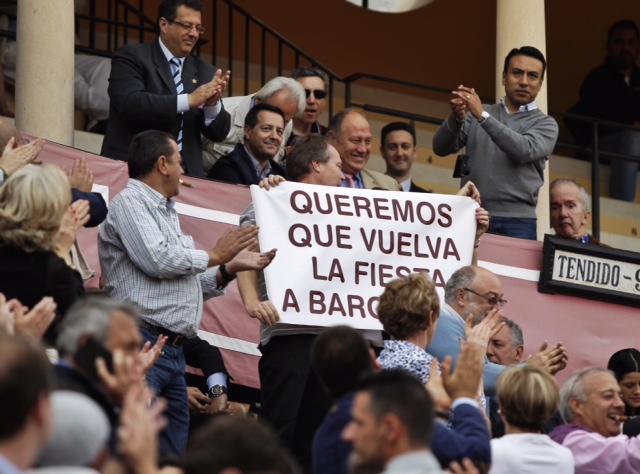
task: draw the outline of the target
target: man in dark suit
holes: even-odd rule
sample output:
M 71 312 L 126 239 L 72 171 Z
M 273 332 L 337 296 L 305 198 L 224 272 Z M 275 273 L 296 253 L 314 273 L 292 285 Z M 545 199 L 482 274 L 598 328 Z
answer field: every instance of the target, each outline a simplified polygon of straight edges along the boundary
M 162 0 L 159 9 L 159 40 L 152 43 L 125 45 L 116 52 L 112 61 L 111 75 L 109 79 L 110 117 L 101 152 L 105 156 L 126 161 L 129 144 L 134 136 L 141 131 L 154 129 L 171 133 L 178 142 L 186 174 L 194 176 L 204 176 L 200 132 L 215 142 L 225 138 L 230 128 L 230 116 L 224 109 L 220 100 L 230 76 L 229 70 L 225 74 L 190 53 L 200 37 L 205 31 L 201 24 L 201 14 L 203 7 L 200 0 Z
M 214 179 L 231 183 L 248 185 L 257 184 L 264 178 L 271 175 L 277 175 L 285 177 L 285 169 L 273 159 L 279 152 L 283 137 L 285 125 L 285 117 L 283 111 L 277 107 L 264 103 L 260 103 L 251 108 L 245 117 L 244 128 L 244 143 L 238 143 L 232 152 L 220 158 L 209 172 L 208 177 Z
M 411 174 L 412 165 L 417 154 L 417 149 L 416 132 L 414 126 L 410 124 L 402 122 L 392 122 L 383 127 L 381 133 L 381 140 L 380 153 L 386 164 L 386 174 L 396 179 L 400 184 L 404 192 L 432 192 L 418 186 L 412 181 Z

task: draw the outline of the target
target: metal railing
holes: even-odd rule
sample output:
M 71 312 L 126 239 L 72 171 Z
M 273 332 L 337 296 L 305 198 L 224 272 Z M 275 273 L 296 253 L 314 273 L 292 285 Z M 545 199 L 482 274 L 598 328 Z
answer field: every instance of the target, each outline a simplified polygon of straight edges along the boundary
M 237 5 L 231 0 L 210 0 L 212 4 L 211 12 L 212 32 L 210 39 L 201 38 L 196 47 L 195 54 L 211 53 L 212 63 L 218 65 L 226 59 L 226 69 L 232 70 L 234 78 L 243 78 L 242 94 L 247 95 L 251 93 L 251 79 L 258 75 L 260 84 L 266 83 L 270 78 L 269 69 L 275 69 L 277 76 L 301 66 L 316 67 L 324 72 L 328 79 L 329 93 L 327 98 L 329 115 L 333 116 L 338 84 L 344 85 L 344 101 L 346 107 L 356 107 L 372 112 L 412 121 L 439 125 L 445 117 L 435 117 L 393 108 L 385 104 L 374 104 L 355 101 L 353 86 L 364 81 L 378 83 L 388 88 L 408 88 L 421 94 L 446 94 L 448 100 L 451 93 L 450 89 L 365 73 L 357 73 L 342 77 L 304 51 L 282 35 Z M 89 0 L 89 14 L 76 14 L 76 26 L 89 32 L 88 46 L 75 46 L 78 51 L 105 56 L 109 56 L 122 45 L 134 39 L 141 43 L 156 39 L 157 22 L 145 14 L 145 0 L 137 0 L 137 7 L 127 0 L 106 0 L 107 17 L 103 18 L 97 16 L 99 4 L 104 7 L 103 1 Z M 557 142 L 554 152 L 562 150 L 590 154 L 592 166 L 592 210 L 593 234 L 598 238 L 600 233 L 600 177 L 599 166 L 601 157 L 616 158 L 639 162 L 640 158 L 632 156 L 605 152 L 599 149 L 598 136 L 599 127 L 633 128 L 625 125 L 558 111 L 550 111 L 550 115 L 582 121 L 589 124 L 592 130 L 590 147 L 564 142 Z M 237 95 L 232 80 L 227 89 L 228 96 Z M 0 36 L 15 38 L 15 32 L 0 30 Z M 106 41 L 99 42 L 96 35 L 99 30 L 105 35 Z M 494 97 L 480 97 L 484 103 L 495 103 Z M 257 55 L 252 46 L 255 40 L 259 46 Z M 258 63 L 258 73 L 253 75 L 251 70 Z
M 265 83 L 271 78 L 266 74 L 269 67 L 275 68 L 277 75 L 283 75 L 286 70 L 292 70 L 301 66 L 315 67 L 321 70 L 327 75 L 330 94 L 328 96 L 328 113 L 333 116 L 334 108 L 334 97 L 335 83 L 345 81 L 327 66 L 315 59 L 282 35 L 234 3 L 230 0 L 212 0 L 213 4 L 212 21 L 214 31 L 212 39 L 212 63 L 220 67 L 223 51 L 226 52 L 227 69 L 231 70 L 236 77 L 244 77 L 242 94 L 246 95 L 255 91 L 250 90 L 251 68 L 252 64 L 259 64 L 258 75 L 260 79 L 260 85 Z M 252 57 L 252 40 L 254 36 L 259 45 L 259 53 L 256 57 Z M 242 61 L 239 65 L 243 70 L 239 76 L 237 68 L 232 67 L 233 60 Z M 234 86 L 232 81 L 228 86 L 227 91 L 230 96 L 234 94 Z M 236 48 L 236 41 L 245 47 Z M 270 58 L 269 54 L 275 51 L 275 58 Z M 268 48 L 270 42 L 272 47 Z

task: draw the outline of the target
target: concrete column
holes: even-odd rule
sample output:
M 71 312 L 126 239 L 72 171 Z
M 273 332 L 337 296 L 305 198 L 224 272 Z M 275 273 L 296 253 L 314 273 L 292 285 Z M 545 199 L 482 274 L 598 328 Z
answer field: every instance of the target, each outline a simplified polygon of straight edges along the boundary
M 19 0 L 17 10 L 17 19 L 16 108 L 16 126 L 21 131 L 69 146 L 73 146 L 74 111 L 74 0 Z
M 496 98 L 504 97 L 504 87 L 502 83 L 502 74 L 504 67 L 504 59 L 511 49 L 523 46 L 533 46 L 539 49 L 546 57 L 545 18 L 544 0 L 497 0 L 496 41 Z M 544 183 L 539 192 L 537 211 L 538 240 L 543 240 L 543 235 L 550 229 L 549 206 L 549 168 L 548 162 L 544 172 Z M 547 68 L 543 86 L 536 99 L 538 107 L 546 113 L 548 109 L 547 98 L 547 82 L 550 74 Z

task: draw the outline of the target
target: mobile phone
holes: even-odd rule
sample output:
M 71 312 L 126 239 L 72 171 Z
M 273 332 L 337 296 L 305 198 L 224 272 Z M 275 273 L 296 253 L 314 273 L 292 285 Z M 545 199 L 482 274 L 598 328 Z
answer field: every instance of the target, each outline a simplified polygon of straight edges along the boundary
M 455 165 L 453 175 L 454 178 L 461 178 L 467 176 L 470 172 L 470 168 L 468 163 L 469 161 L 469 155 L 464 154 L 462 155 L 458 155 Z
M 113 373 L 113 362 L 111 352 L 93 337 L 90 337 L 84 345 L 77 350 L 74 356 L 74 361 L 79 368 L 89 376 L 92 380 L 96 382 L 100 380 L 97 372 L 96 363 L 96 358 L 103 358 L 109 371 Z

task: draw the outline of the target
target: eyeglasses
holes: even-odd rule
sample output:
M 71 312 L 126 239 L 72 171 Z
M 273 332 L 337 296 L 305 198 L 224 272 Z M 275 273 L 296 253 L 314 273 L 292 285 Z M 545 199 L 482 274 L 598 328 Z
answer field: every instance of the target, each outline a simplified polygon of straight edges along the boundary
M 305 90 L 306 98 L 308 99 L 312 93 L 317 100 L 321 100 L 326 98 L 327 94 L 327 91 L 318 89 L 313 90 L 307 89 L 303 89 Z
M 193 29 L 195 29 L 199 35 L 204 35 L 206 31 L 204 27 L 188 23 L 184 23 L 177 20 L 171 20 L 173 21 L 169 21 L 169 23 L 174 24 L 176 24 L 184 29 L 184 30 L 189 31 Z
M 496 306 L 499 302 L 503 307 L 507 302 L 507 300 L 501 299 L 496 295 L 494 293 L 492 296 L 488 296 L 481 294 L 478 293 L 468 288 L 463 288 L 463 290 L 467 291 L 483 298 L 492 306 Z
M 16 140 L 16 142 L 18 146 L 25 145 L 30 143 L 30 139 L 24 138 L 20 138 Z

